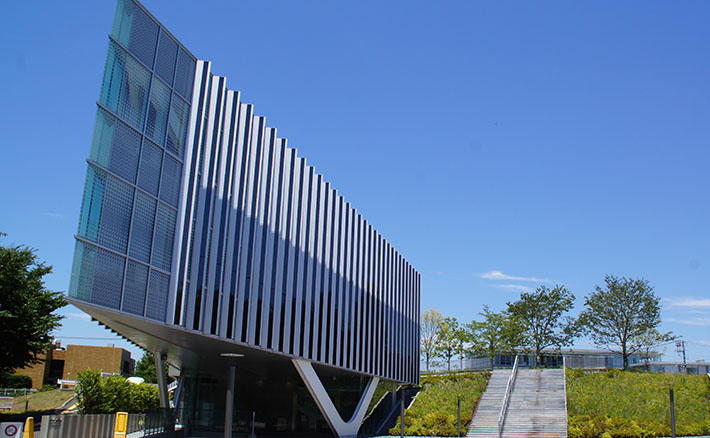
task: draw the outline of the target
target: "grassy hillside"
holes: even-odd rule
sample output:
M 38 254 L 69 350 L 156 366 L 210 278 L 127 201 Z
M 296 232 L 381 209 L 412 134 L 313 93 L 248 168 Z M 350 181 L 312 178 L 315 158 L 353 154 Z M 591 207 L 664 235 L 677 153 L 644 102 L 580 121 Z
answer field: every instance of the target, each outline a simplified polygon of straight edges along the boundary
M 615 438 L 671 436 L 669 400 L 669 387 L 673 387 L 675 395 L 677 436 L 686 436 L 710 434 L 710 384 L 707 376 L 677 375 L 646 373 L 612 370 L 596 373 L 579 370 L 567 370 L 567 387 L 569 430 L 569 438 Z
M 53 390 L 34 393 L 23 396 L 19 396 L 12 399 L 14 403 L 13 408 L 9 413 L 14 413 L 35 412 L 49 410 L 58 408 L 75 395 L 75 391 L 57 390 Z M 28 409 L 25 412 L 26 400 Z
M 417 436 L 457 436 L 457 399 L 461 398 L 461 414 L 462 434 L 470 421 L 476 401 L 485 390 L 490 375 L 488 371 L 477 373 L 461 373 L 426 376 L 421 378 L 422 389 L 416 397 L 412 405 L 405 413 L 405 434 Z M 393 435 L 400 435 L 400 418 L 396 426 L 389 431 Z

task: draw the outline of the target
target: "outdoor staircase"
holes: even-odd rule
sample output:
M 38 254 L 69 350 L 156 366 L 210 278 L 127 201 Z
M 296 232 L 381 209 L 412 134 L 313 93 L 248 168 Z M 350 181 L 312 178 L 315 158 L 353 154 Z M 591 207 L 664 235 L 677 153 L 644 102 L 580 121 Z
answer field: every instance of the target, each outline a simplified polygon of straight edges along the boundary
M 498 437 L 498 420 L 505 394 L 506 389 L 506 385 L 511 373 L 511 369 L 497 369 L 492 371 L 487 388 L 480 400 L 467 434 L 468 437 L 485 438 Z
M 567 438 L 567 416 L 565 402 L 564 370 L 560 369 L 519 369 L 515 380 L 503 426 L 501 438 L 512 438 L 534 437 L 539 438 Z M 482 398 L 468 432 L 468 437 L 498 437 L 498 420 L 505 393 L 507 379 L 511 371 L 507 370 L 495 370 L 489 382 L 489 386 Z

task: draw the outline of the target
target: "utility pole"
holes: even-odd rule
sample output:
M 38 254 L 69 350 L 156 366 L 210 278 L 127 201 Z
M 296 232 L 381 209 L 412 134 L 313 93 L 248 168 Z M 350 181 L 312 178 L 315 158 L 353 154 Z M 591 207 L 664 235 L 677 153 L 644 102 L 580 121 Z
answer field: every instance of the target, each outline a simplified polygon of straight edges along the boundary
M 682 368 L 682 373 L 686 374 L 686 347 L 685 349 L 686 341 L 684 340 L 678 340 L 680 341 L 676 341 L 676 350 L 678 354 L 682 356 L 683 363 Z

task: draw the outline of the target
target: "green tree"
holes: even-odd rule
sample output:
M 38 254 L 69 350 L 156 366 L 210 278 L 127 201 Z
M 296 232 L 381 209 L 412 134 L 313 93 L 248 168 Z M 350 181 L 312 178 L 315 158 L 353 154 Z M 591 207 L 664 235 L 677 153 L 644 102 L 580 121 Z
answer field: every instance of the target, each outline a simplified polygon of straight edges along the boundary
M 425 357 L 426 371 L 429 371 L 431 359 L 437 356 L 437 343 L 439 331 L 439 326 L 443 318 L 442 314 L 432 308 L 424 312 L 421 317 L 420 336 L 420 348 L 422 356 Z
M 570 311 L 573 307 L 575 296 L 563 286 L 557 285 L 551 289 L 541 285 L 533 292 L 522 292 L 519 300 L 513 303 L 508 302 L 508 313 L 519 321 L 524 328 L 523 337 L 523 346 L 535 354 L 537 364 L 541 366 L 541 351 L 546 348 L 552 347 L 556 349 L 570 345 L 579 332 L 578 326 L 573 318 L 564 315 Z
M 521 346 L 524 342 L 523 333 L 525 329 L 521 322 L 506 312 L 495 313 L 490 311 L 489 307 L 484 304 L 483 311 L 479 313 L 483 318 L 481 322 L 474 321 L 467 326 L 471 334 L 471 343 L 469 351 L 474 355 L 489 358 L 491 369 L 494 364 L 494 359 L 497 354 L 513 353 L 517 347 Z
M 52 340 L 52 331 L 60 325 L 62 316 L 52 313 L 67 304 L 61 293 L 48 290 L 44 284 L 43 277 L 51 272 L 52 268 L 39 261 L 33 249 L 23 246 L 0 246 L 0 338 L 3 346 L 0 350 L 0 374 L 9 374 L 14 370 L 39 361 L 38 356 L 50 348 Z M 0 232 L 0 237 L 7 235 Z
M 463 371 L 463 359 L 465 355 L 468 351 L 468 345 L 470 344 L 472 335 L 467 326 L 468 325 L 462 324 L 464 325 L 458 325 L 454 333 L 455 345 L 455 352 L 459 358 L 459 369 Z
M 659 298 L 654 295 L 653 288 L 646 279 L 636 279 L 606 275 L 604 279 L 605 287 L 595 285 L 595 292 L 586 297 L 585 304 L 585 309 L 580 316 L 580 320 L 585 330 L 590 336 L 595 345 L 621 354 L 623 358 L 623 368 L 628 369 L 628 357 L 641 349 L 644 344 L 644 339 L 650 332 L 658 327 L 661 321 L 660 314 Z
M 460 327 L 456 317 L 447 317 L 441 320 L 437 337 L 436 350 L 439 356 L 443 358 L 447 363 L 447 370 L 451 371 L 451 359 L 463 349 L 462 343 L 461 343 L 459 338 L 460 334 Z
M 100 371 L 89 369 L 79 373 L 76 392 L 78 398 L 80 411 L 84 414 L 96 414 L 113 413 L 121 411 L 126 412 L 144 412 L 151 408 L 159 407 L 159 398 L 158 389 L 154 386 L 146 383 L 138 384 L 131 383 L 121 376 L 117 375 L 102 378 Z
M 650 330 L 638 338 L 638 343 L 642 345 L 641 349 L 639 351 L 641 359 L 644 360 L 647 370 L 649 367 L 649 360 L 657 356 L 666 349 L 664 345 L 678 338 L 670 332 L 662 333 L 655 329 Z
M 144 379 L 146 383 L 157 383 L 157 378 L 155 362 L 153 354 L 149 352 L 145 352 L 141 358 L 137 363 L 134 372 L 134 376 L 140 377 Z

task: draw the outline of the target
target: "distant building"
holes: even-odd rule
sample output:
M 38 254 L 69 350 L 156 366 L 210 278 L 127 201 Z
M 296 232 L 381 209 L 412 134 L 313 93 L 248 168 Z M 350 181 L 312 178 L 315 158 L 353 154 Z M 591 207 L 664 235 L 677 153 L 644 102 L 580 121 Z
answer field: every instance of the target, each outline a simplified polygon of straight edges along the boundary
M 695 375 L 710 374 L 710 363 L 704 361 L 690 362 L 685 363 L 681 362 L 676 362 L 657 361 L 647 364 L 643 363 L 635 364 L 630 366 L 631 370 L 639 371 L 648 370 L 646 371 L 674 374 L 691 374 Z
M 75 380 L 80 372 L 89 369 L 96 369 L 104 373 L 115 374 L 120 374 L 127 377 L 133 374 L 135 361 L 127 350 L 111 346 L 102 347 L 98 346 L 68 345 L 65 349 L 56 343 L 46 354 L 41 357 L 42 362 L 17 370 L 17 374 L 28 375 L 32 380 L 32 387 L 39 389 L 45 384 L 56 384 L 58 379 Z
M 606 350 L 582 349 L 562 349 L 557 351 L 549 350 L 544 350 L 542 354 L 542 365 L 546 367 L 561 367 L 564 361 L 567 367 L 590 369 L 623 368 L 623 359 L 621 354 Z M 492 367 L 490 359 L 486 357 L 469 357 L 464 360 L 464 369 L 484 369 Z M 509 354 L 498 354 L 493 361 L 493 367 L 509 367 L 513 365 L 515 355 Z M 519 366 L 525 367 L 536 366 L 535 354 L 520 352 Z M 629 366 L 646 364 L 645 359 L 641 353 L 634 353 L 627 358 Z M 651 351 L 648 361 L 654 363 L 660 360 L 661 354 Z

